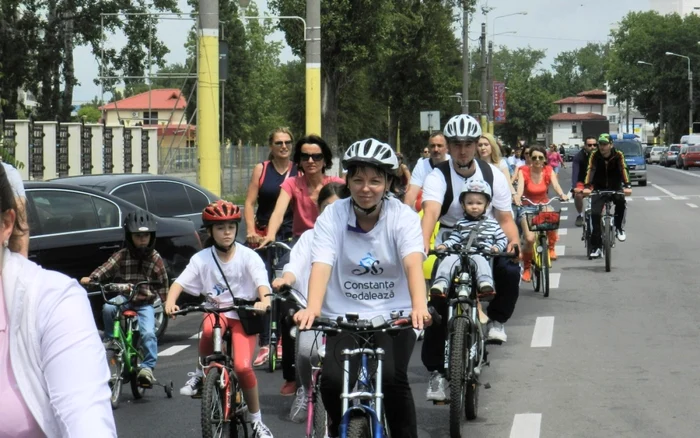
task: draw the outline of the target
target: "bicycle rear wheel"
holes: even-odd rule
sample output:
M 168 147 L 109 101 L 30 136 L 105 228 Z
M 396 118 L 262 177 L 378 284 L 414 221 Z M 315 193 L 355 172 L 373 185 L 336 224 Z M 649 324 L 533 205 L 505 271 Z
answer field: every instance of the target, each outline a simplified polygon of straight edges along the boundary
M 468 327 L 466 318 L 462 317 L 456 317 L 454 321 L 453 329 L 450 341 L 449 375 L 450 385 L 450 413 L 449 418 L 451 438 L 461 438 L 462 413 L 465 412 L 464 406 L 465 404 L 467 382 L 465 380 L 466 341 Z
M 605 271 L 610 273 L 611 269 L 612 247 L 612 243 L 611 239 L 612 233 L 610 218 L 606 217 L 604 220 L 603 238 L 603 242 L 605 259 Z

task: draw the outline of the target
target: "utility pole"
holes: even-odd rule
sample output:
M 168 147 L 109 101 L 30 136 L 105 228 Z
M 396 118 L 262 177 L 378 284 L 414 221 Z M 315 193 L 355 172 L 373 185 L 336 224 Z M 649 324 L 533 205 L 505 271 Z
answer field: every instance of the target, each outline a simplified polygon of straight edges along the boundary
M 200 0 L 199 4 L 198 29 L 199 43 L 197 109 L 197 141 L 199 160 L 199 183 L 205 188 L 217 195 L 221 196 L 221 175 L 219 129 L 219 96 L 220 92 L 219 71 L 219 0 Z
M 489 118 L 489 132 L 494 135 L 494 111 L 493 88 L 493 41 L 489 41 L 488 45 L 487 68 L 487 85 L 488 89 L 487 96 L 487 107 Z
M 322 121 L 321 98 L 321 0 L 306 0 L 306 9 L 307 13 L 306 18 L 307 25 L 306 58 L 306 135 L 315 134 L 320 136 L 322 132 L 321 119 Z
M 487 64 L 486 41 L 486 23 L 481 23 L 480 52 L 481 57 L 480 61 L 481 77 L 481 92 L 480 96 L 481 106 L 480 110 L 482 131 L 486 132 L 488 128 L 488 120 L 486 104 L 488 96 L 487 87 Z
M 469 90 L 470 68 L 468 38 L 469 15 L 468 6 L 469 0 L 462 0 L 463 14 L 462 31 L 463 45 L 462 49 L 463 61 L 462 84 L 462 114 L 469 114 Z

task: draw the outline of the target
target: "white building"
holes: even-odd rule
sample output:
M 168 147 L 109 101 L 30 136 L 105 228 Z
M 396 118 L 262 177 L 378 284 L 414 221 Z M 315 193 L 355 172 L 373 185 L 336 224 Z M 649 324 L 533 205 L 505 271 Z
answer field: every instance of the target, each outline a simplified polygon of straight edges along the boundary
M 682 16 L 687 15 L 694 12 L 695 7 L 700 7 L 700 0 L 650 0 L 650 9 L 656 11 L 662 15 L 677 13 Z
M 607 108 L 606 92 L 602 90 L 592 90 L 579 93 L 577 96 L 569 97 L 554 102 L 558 107 L 559 112 L 550 117 L 547 136 L 547 144 L 553 144 L 583 145 L 583 139 L 582 126 L 584 121 L 605 121 Z

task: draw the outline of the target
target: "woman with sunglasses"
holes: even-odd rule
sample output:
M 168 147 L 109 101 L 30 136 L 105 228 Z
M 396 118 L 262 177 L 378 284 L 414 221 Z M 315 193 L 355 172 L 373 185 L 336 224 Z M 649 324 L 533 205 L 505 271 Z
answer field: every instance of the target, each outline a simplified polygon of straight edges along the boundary
M 550 186 L 554 189 L 558 196 L 565 202 L 568 198 L 560 186 L 557 175 L 550 166 L 546 164 L 546 149 L 542 146 L 536 145 L 529 148 L 530 166 L 521 166 L 517 173 L 518 186 L 514 201 L 519 208 L 517 221 L 521 224 L 526 243 L 522 248 L 523 269 L 522 281 L 531 282 L 531 274 L 530 270 L 532 259 L 531 251 L 536 235 L 528 229 L 525 213 L 537 211 L 533 203 L 545 203 L 549 201 L 547 194 Z M 558 231 L 549 231 L 548 236 L 549 260 L 556 260 L 555 244 L 558 239 Z M 521 199 L 526 196 L 530 201 Z

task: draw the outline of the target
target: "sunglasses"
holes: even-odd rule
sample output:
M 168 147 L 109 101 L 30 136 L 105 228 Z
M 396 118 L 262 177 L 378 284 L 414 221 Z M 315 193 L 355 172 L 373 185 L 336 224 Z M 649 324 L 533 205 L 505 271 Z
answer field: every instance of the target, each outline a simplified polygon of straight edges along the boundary
M 273 143 L 274 145 L 279 147 L 283 145 L 291 146 L 294 143 L 291 141 L 277 141 Z
M 536 155 L 538 156 L 531 156 L 531 160 L 536 161 L 544 161 L 545 159 L 545 157 L 541 155 Z
M 311 159 L 315 162 L 319 162 L 324 160 L 324 154 L 322 153 L 311 154 L 305 153 L 301 153 L 300 156 L 302 162 L 306 162 L 310 159 Z
M 585 144 L 586 147 L 594 147 L 598 146 L 598 143 L 593 143 L 595 144 Z

